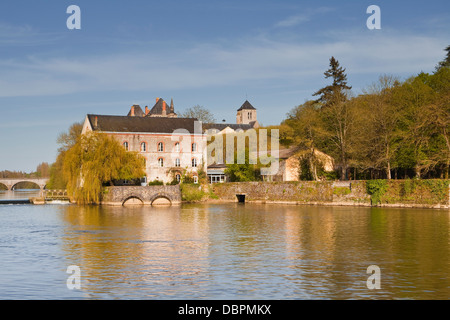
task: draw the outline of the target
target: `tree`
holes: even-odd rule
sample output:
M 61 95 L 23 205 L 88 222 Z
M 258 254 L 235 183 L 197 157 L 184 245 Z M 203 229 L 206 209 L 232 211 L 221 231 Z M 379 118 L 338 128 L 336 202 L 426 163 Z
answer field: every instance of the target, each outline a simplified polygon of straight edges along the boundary
M 399 81 L 393 76 L 384 75 L 380 77 L 378 83 L 373 84 L 364 98 L 365 109 L 363 122 L 365 128 L 361 130 L 361 134 L 364 138 L 360 148 L 366 159 L 371 159 L 374 168 L 385 170 L 387 179 L 391 179 L 391 171 L 395 157 L 396 145 L 398 138 L 398 124 L 400 120 L 400 113 L 397 107 L 391 101 L 392 92 L 393 88 L 399 86 Z
M 81 134 L 83 126 L 83 122 L 74 122 L 69 128 L 67 132 L 60 133 L 58 137 L 57 138 L 57 142 L 60 146 L 58 150 L 59 152 L 64 151 L 66 151 L 72 147 L 76 143 L 78 138 Z
M 217 122 L 214 116 L 208 109 L 204 107 L 199 105 L 195 105 L 194 107 L 190 108 L 189 108 L 184 112 L 182 112 L 180 116 L 186 118 L 196 118 L 200 121 L 205 124 Z
M 329 85 L 319 90 L 312 95 L 315 96 L 319 96 L 319 99 L 315 102 L 320 102 L 325 105 L 329 104 L 333 99 L 335 101 L 337 97 L 341 98 L 345 98 L 344 90 L 349 90 L 353 87 L 347 85 L 347 77 L 345 73 L 345 69 L 340 66 L 338 61 L 332 56 L 330 59 L 330 68 L 326 71 L 324 73 L 326 79 L 332 77 L 333 81 L 332 85 Z
M 446 57 L 443 61 L 439 62 L 439 63 L 436 67 L 437 72 L 438 71 L 442 68 L 446 67 L 450 67 L 450 45 L 443 50 L 447 52 Z
M 326 109 L 322 108 L 320 113 L 323 122 L 324 134 L 324 146 L 323 151 L 336 159 L 340 167 L 341 175 L 341 180 L 347 180 L 348 176 L 347 170 L 350 164 L 350 160 L 352 156 L 358 150 L 355 150 L 355 139 L 357 136 L 355 133 L 356 124 L 358 121 L 357 111 L 359 111 L 358 105 L 356 103 L 355 99 L 348 101 L 341 97 L 341 93 L 338 93 L 329 103 Z
M 112 184 L 114 180 L 129 180 L 141 178 L 145 174 L 144 167 L 144 160 L 138 153 L 132 152 L 127 152 L 119 142 L 113 138 L 102 133 L 90 132 L 79 137 L 74 145 L 66 152 L 63 165 L 63 173 L 67 183 L 67 192 L 79 203 L 98 203 L 103 184 L 107 183 Z
M 235 161 L 231 164 L 226 165 L 225 173 L 228 177 L 231 182 L 236 182 L 255 181 L 260 180 L 260 169 L 256 168 L 256 164 L 250 164 L 249 157 L 249 151 L 246 147 L 244 150 L 239 150 L 234 153 Z M 239 165 L 237 161 L 239 151 L 245 153 L 245 163 Z
M 74 122 L 69 128 L 67 132 L 63 132 L 58 135 L 57 140 L 57 144 L 59 145 L 57 157 L 55 163 L 52 164 L 50 168 L 50 178 L 46 188 L 50 189 L 67 189 L 67 182 L 63 174 L 63 170 L 64 158 L 66 153 L 70 148 L 74 146 L 81 135 L 83 124 L 82 122 Z
M 435 92 L 427 83 L 430 75 L 422 73 L 417 76 L 410 78 L 393 92 L 393 102 L 401 113 L 399 124 L 400 143 L 399 148 L 400 161 L 405 166 L 412 167 L 415 173 L 416 178 L 421 178 L 422 171 L 428 171 L 433 164 L 430 161 L 427 151 L 431 136 L 431 129 L 429 121 L 431 111 L 430 107 L 437 96 Z
M 47 189 L 66 189 L 67 187 L 67 182 L 64 177 L 63 173 L 63 169 L 64 159 L 66 151 L 61 151 L 58 155 L 55 162 L 51 165 L 50 170 L 50 178 L 47 184 Z
M 43 162 L 37 166 L 36 172 L 36 176 L 40 178 L 42 177 L 43 178 L 49 177 L 50 173 L 50 168 L 48 163 L 47 162 Z
M 295 108 L 289 113 L 287 118 L 284 123 L 291 128 L 292 132 L 291 132 L 293 144 L 299 147 L 298 155 L 301 159 L 302 167 L 301 174 L 309 173 L 305 179 L 310 180 L 319 180 L 318 178 L 317 167 L 320 160 L 317 158 L 316 153 L 317 145 L 324 136 L 323 128 L 323 124 L 320 117 L 320 110 L 317 103 L 314 101 L 308 101 L 301 105 Z

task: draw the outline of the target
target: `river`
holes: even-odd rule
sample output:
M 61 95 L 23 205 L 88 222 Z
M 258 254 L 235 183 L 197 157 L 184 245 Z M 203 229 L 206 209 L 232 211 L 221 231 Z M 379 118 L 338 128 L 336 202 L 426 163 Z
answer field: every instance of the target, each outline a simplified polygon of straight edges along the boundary
M 0 299 L 284 299 L 450 299 L 450 214 L 448 210 L 399 209 L 246 204 L 224 204 L 187 204 L 171 207 L 106 207 L 53 204 L 49 205 L 0 205 Z M 378 266 L 380 289 L 369 289 L 367 268 L 372 265 Z M 69 266 L 76 266 L 80 272 L 80 289 L 68 288 L 67 281 L 72 274 L 67 272 Z

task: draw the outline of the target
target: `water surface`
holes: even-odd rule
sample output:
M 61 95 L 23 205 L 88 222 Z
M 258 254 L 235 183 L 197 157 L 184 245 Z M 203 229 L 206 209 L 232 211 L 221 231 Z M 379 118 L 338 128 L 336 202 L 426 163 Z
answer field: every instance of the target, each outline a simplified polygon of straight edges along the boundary
M 450 298 L 450 215 L 449 210 L 395 209 L 241 204 L 197 204 L 172 207 L 105 207 L 65 205 L 0 205 L 0 299 L 446 299 Z M 366 285 L 367 269 L 371 265 L 379 265 L 381 272 L 381 290 L 369 290 Z M 81 290 L 71 290 L 66 287 L 67 269 L 71 265 L 78 265 L 81 271 Z

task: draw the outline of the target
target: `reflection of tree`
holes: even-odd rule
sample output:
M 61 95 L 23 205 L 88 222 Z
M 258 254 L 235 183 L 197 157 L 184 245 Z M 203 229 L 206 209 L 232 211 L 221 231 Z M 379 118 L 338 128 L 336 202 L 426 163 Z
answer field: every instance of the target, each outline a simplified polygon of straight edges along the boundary
M 161 296 L 161 287 L 171 285 L 175 288 L 189 284 L 200 285 L 196 278 L 201 278 L 208 263 L 206 258 L 208 241 L 204 241 L 208 232 L 208 221 L 206 212 L 183 214 L 180 207 L 138 207 L 134 208 L 87 206 L 64 206 L 62 213 L 67 226 L 64 238 L 64 251 L 69 265 L 73 264 L 81 266 L 87 291 L 95 296 L 121 291 L 129 295 L 136 294 L 142 297 L 154 295 Z

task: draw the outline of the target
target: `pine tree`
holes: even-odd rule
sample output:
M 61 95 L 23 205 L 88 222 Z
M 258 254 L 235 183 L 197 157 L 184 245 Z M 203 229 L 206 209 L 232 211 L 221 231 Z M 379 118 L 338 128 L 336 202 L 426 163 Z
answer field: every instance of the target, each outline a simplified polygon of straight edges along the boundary
M 450 67 L 450 45 L 443 50 L 447 52 L 446 58 L 437 65 L 436 68 L 437 71 L 442 68 L 445 67 Z
M 347 85 L 347 76 L 345 73 L 345 69 L 340 66 L 338 61 L 332 56 L 330 59 L 330 68 L 324 72 L 325 78 L 330 78 L 331 76 L 333 80 L 333 84 L 325 87 L 317 91 L 313 96 L 319 96 L 319 99 L 315 102 L 320 102 L 325 105 L 336 99 L 342 100 L 344 96 L 343 89 L 351 89 L 352 87 Z

